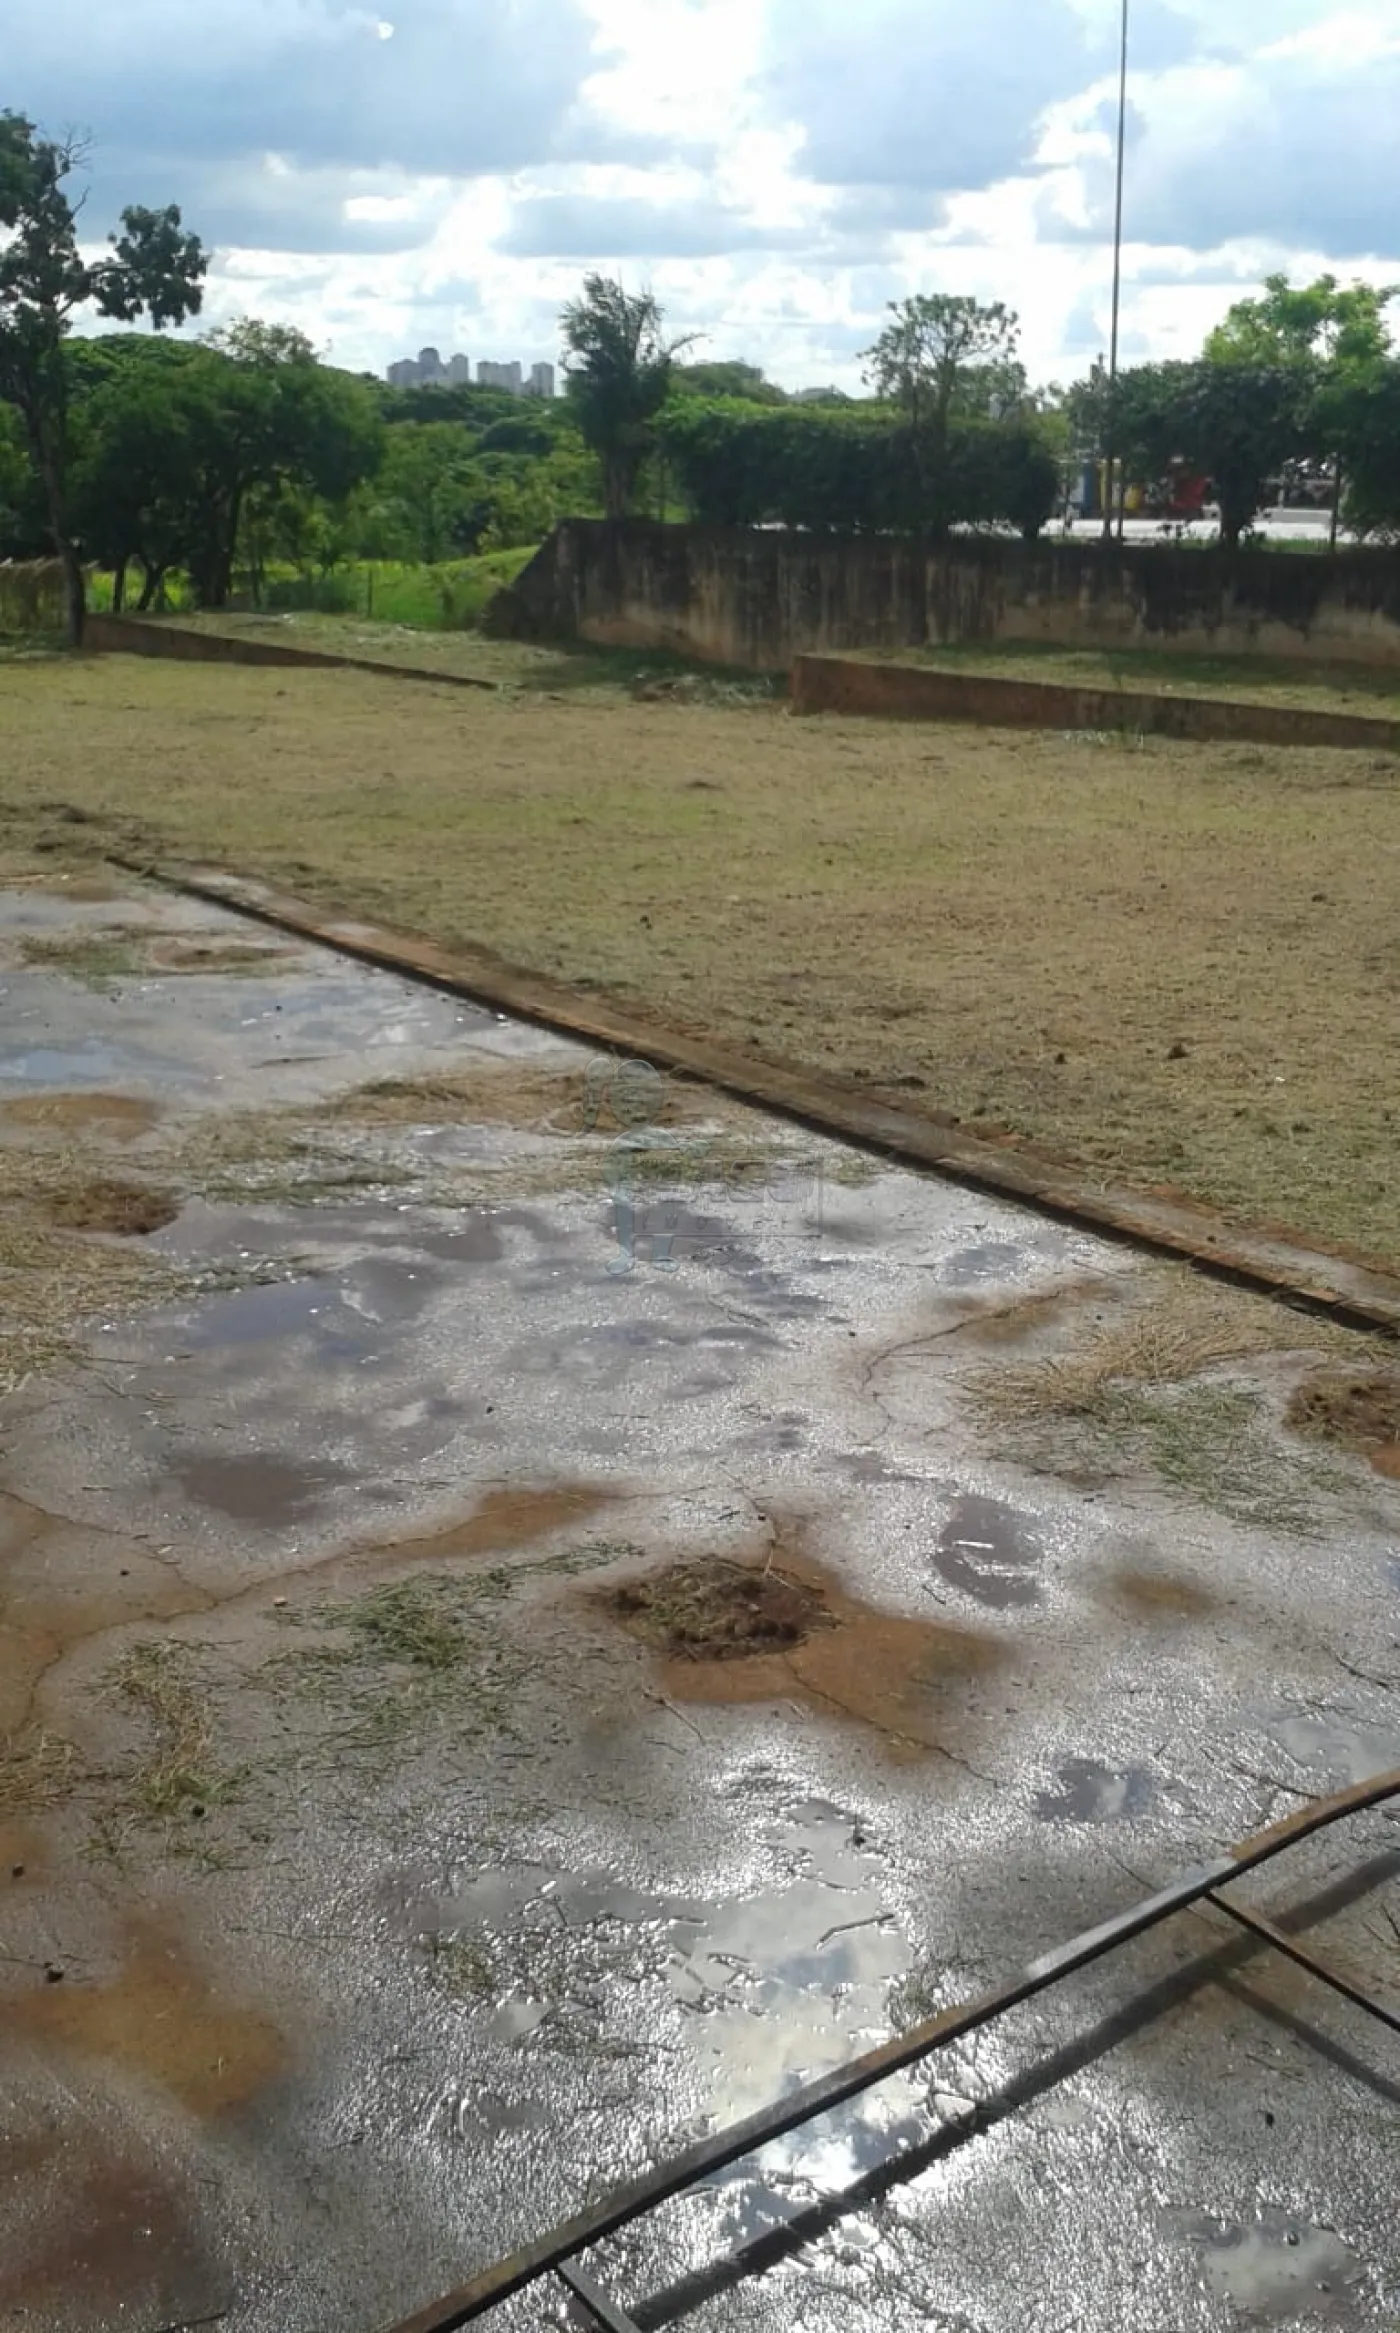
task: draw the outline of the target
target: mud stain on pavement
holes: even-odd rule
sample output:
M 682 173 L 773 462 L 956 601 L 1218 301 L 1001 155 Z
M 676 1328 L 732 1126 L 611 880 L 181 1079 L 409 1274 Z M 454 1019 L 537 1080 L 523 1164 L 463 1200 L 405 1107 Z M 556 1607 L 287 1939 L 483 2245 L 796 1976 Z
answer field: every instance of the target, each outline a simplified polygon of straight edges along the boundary
M 7 2024 L 14 2033 L 68 2056 L 98 2062 L 157 2084 L 193 2114 L 206 2119 L 251 2100 L 283 2071 L 289 2057 L 285 2038 L 265 2015 L 214 1990 L 175 1931 L 150 1913 L 133 1916 L 127 1925 L 128 1956 L 115 1977 L 89 1984 L 65 1972 L 59 1981 L 43 1975 L 33 1988 L 7 2003 Z
M 1103 1275 L 1083 1275 L 1077 1278 L 1006 1300 L 977 1300 L 956 1325 L 961 1338 L 981 1347 L 1015 1344 L 1041 1332 L 1056 1330 L 1078 1322 L 1083 1313 L 1095 1304 L 1105 1308 L 1121 1299 L 1121 1291 Z
M 714 1570 L 741 1582 L 727 1597 L 735 1613 L 715 1643 L 696 1625 L 698 1564 L 686 1563 L 591 1599 L 657 1653 L 660 1682 L 668 1698 L 693 1704 L 730 1705 L 799 1702 L 823 1714 L 843 1717 L 881 1733 L 895 1754 L 946 1750 L 966 1714 L 966 1688 L 1007 1660 L 1007 1646 L 988 1633 L 886 1612 L 849 1594 L 836 1573 L 788 1540 L 772 1559 L 711 1559 Z M 678 1582 L 681 1616 L 677 1632 L 668 1631 L 667 1618 Z
M 217 2312 L 220 2295 L 179 2193 L 151 2165 L 79 2153 L 76 2162 L 64 2148 L 43 2140 L 0 2149 L 0 2181 L 13 2195 L 32 2182 L 37 2203 L 56 2180 L 62 2185 L 28 2246 L 23 2239 L 0 2272 L 0 2322 L 18 2327 L 33 2318 L 47 2325 L 107 2328 L 119 2323 L 195 2325 Z
M 1111 1571 L 1103 1583 L 1104 1600 L 1131 1618 L 1149 1620 L 1203 1618 L 1221 1608 L 1222 1599 L 1201 1585 L 1178 1574 L 1125 1565 Z
M 1400 1479 L 1400 1372 L 1386 1371 L 1365 1374 L 1338 1371 L 1319 1373 L 1295 1389 L 1286 1409 L 1286 1422 L 1295 1432 L 1335 1442 L 1366 1457 L 1375 1471 L 1390 1479 Z
M 214 1598 L 181 1578 L 175 1564 L 137 1542 L 45 1511 L 0 1492 L 0 1733 L 17 1733 L 31 1717 L 36 1689 L 46 1672 L 75 1647 L 107 1631 L 138 1620 L 169 1620 L 209 1609 Z
M 367 1554 L 423 1562 L 514 1551 L 533 1545 L 556 1530 L 582 1525 L 619 1498 L 617 1488 L 575 1482 L 537 1488 L 498 1488 L 485 1494 L 467 1518 L 430 1535 L 377 1544 Z

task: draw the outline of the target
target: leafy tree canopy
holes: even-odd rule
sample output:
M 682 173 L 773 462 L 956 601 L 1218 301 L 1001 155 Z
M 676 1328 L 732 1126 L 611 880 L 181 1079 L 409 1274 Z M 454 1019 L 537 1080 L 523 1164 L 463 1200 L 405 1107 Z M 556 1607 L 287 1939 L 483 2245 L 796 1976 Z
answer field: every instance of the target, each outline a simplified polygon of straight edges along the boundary
M 62 345 L 78 312 L 89 307 L 105 318 L 129 323 L 146 314 L 157 328 L 182 322 L 199 311 L 207 260 L 198 238 L 184 231 L 179 208 L 127 208 L 104 256 L 87 260 L 78 246 L 78 210 L 66 187 L 84 157 L 76 142 L 44 139 L 26 117 L 8 110 L 0 114 L 0 399 L 18 411 L 45 501 L 48 529 L 64 568 L 70 640 L 81 642 L 85 608 L 83 569 L 73 534 L 68 502 Z

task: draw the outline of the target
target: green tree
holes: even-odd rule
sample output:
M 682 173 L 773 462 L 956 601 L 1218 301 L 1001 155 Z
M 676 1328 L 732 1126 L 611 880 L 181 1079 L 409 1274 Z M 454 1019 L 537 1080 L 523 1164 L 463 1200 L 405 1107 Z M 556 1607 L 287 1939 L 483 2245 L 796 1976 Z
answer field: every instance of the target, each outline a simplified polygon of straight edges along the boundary
M 582 296 L 563 310 L 561 328 L 566 347 L 567 393 L 583 437 L 601 467 L 604 508 L 610 518 L 625 517 L 635 508 L 640 477 L 655 444 L 657 419 L 671 391 L 677 355 L 692 343 L 693 336 L 669 344 L 662 337 L 663 313 L 651 292 L 629 295 L 618 281 L 591 274 L 585 278 Z
M 1304 286 L 1294 286 L 1280 273 L 1266 277 L 1263 297 L 1237 302 L 1205 343 L 1208 361 L 1290 369 L 1310 385 L 1309 453 L 1330 465 L 1333 473 L 1333 544 L 1351 460 L 1341 441 L 1363 446 L 1368 483 L 1349 497 L 1355 512 L 1362 508 L 1375 486 L 1377 449 L 1365 430 L 1366 380 L 1380 373 L 1391 346 L 1386 310 L 1400 287 L 1379 287 L 1358 281 L 1345 288 L 1329 273 Z
M 445 421 L 397 424 L 388 429 L 383 460 L 366 503 L 367 526 L 363 541 L 365 554 L 432 564 L 475 547 L 475 514 L 482 499 L 483 485 L 471 433 L 460 423 Z
M 1286 274 L 1276 272 L 1265 279 L 1263 296 L 1236 302 L 1206 341 L 1204 353 L 1210 362 L 1273 367 L 1291 364 L 1368 365 L 1383 359 L 1390 345 L 1385 311 L 1400 287 L 1379 288 L 1359 281 L 1345 288 L 1329 273 L 1306 286 L 1292 286 Z
M 1016 315 L 999 302 L 985 306 L 972 297 L 936 293 L 889 304 L 893 320 L 864 354 L 869 382 L 879 397 L 898 406 L 915 435 L 927 436 L 936 449 L 946 442 L 955 412 L 987 414 L 998 400 L 1024 396 L 1026 378 L 1015 357 L 1019 326 Z
M 710 398 L 731 397 L 767 406 L 785 405 L 788 401 L 786 392 L 765 377 L 760 368 L 738 359 L 681 365 L 674 368 L 674 386 L 678 394 Z
M 1023 400 L 1027 381 L 1016 357 L 1018 318 L 1000 302 L 986 305 L 968 296 L 934 293 L 890 304 L 891 321 L 865 355 L 868 381 L 879 397 L 898 408 L 907 429 L 913 474 L 917 482 L 920 522 L 941 534 L 953 520 L 955 499 L 949 477 L 950 439 L 955 418 L 997 418 Z
M 293 329 L 245 319 L 210 336 L 185 381 L 185 411 L 197 481 L 187 562 L 199 604 L 216 608 L 227 604 L 245 510 L 255 500 L 265 525 L 270 506 L 281 492 L 309 490 L 333 504 L 341 503 L 378 467 L 383 451 L 383 428 L 374 394 L 359 378 L 320 365 L 308 340 Z
M 1400 359 L 1392 357 L 1365 365 L 1357 364 L 1341 370 L 1318 391 L 1318 421 L 1341 464 L 1346 483 L 1344 510 L 1347 522 L 1359 533 L 1400 541 Z
M 114 574 L 113 607 L 119 613 L 125 604 L 127 575 L 134 560 L 142 568 L 141 610 L 157 602 L 165 575 L 185 557 L 197 487 L 182 396 L 183 377 L 198 359 L 198 350 L 153 336 L 113 335 L 90 341 L 70 340 L 65 351 L 69 424 L 70 490 L 75 528 L 88 556 Z
M 1221 545 L 1232 550 L 1262 504 L 1266 483 L 1304 449 L 1311 385 L 1298 368 L 1205 360 L 1150 364 L 1119 375 L 1116 419 L 1119 443 L 1126 458 L 1152 476 L 1163 477 L 1174 460 L 1183 459 L 1210 478 L 1221 511 Z
M 156 327 L 178 323 L 199 311 L 207 262 L 198 238 L 183 231 L 178 206 L 157 211 L 129 206 L 122 214 L 122 233 L 109 237 L 109 255 L 88 261 L 79 250 L 76 209 L 66 185 L 83 158 L 76 142 L 42 139 L 29 119 L 10 111 L 0 113 L 0 398 L 18 412 L 44 497 L 48 528 L 64 572 L 69 640 L 81 644 L 85 614 L 84 572 L 68 509 L 64 344 L 77 311 L 90 307 L 106 318 L 130 323 L 147 314 Z

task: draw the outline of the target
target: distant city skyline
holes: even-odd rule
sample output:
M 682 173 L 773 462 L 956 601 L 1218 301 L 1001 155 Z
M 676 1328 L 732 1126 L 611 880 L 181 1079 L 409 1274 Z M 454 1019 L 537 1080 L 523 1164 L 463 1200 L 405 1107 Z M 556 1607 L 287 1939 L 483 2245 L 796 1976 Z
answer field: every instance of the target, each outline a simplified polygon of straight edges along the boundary
M 416 357 L 403 358 L 388 365 L 386 378 L 391 385 L 399 388 L 472 386 L 472 366 L 468 355 L 458 352 L 445 360 L 435 346 L 425 346 Z M 516 395 L 552 399 L 556 394 L 556 365 L 547 361 L 534 362 L 527 376 L 520 360 L 502 361 L 479 359 L 476 370 L 476 384 Z

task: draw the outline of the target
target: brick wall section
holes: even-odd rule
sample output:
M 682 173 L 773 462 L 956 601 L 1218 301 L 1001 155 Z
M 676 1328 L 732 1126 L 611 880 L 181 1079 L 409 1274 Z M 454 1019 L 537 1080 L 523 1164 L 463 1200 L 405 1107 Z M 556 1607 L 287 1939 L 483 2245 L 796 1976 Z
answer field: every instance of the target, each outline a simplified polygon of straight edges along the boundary
M 791 699 L 794 713 L 866 715 L 889 719 L 941 720 L 988 726 L 1095 732 L 1145 733 L 1198 741 L 1247 741 L 1280 745 L 1346 747 L 1400 753 L 1400 722 L 1316 710 L 1212 698 L 1089 689 L 863 660 L 800 656 L 794 662 Z
M 84 646 L 96 653 L 123 653 L 195 661 L 251 665 L 365 671 L 397 680 L 428 682 L 450 687 L 494 690 L 496 684 L 479 678 L 431 669 L 292 647 L 245 637 L 182 629 L 168 624 L 97 614 L 87 617 Z
M 488 627 L 514 637 L 582 639 L 608 645 L 665 649 L 735 667 L 778 672 L 802 654 L 886 653 L 959 642 L 1024 641 L 1067 647 L 1148 647 L 1187 653 L 1324 659 L 1394 669 L 1400 687 L 1400 550 L 1347 549 L 1336 554 L 1259 550 L 1235 553 L 1165 544 L 1108 546 L 1050 538 L 1029 546 L 1011 540 L 959 538 L 939 549 L 891 537 L 825 537 L 778 530 L 718 530 L 635 521 L 566 520 L 492 608 Z

